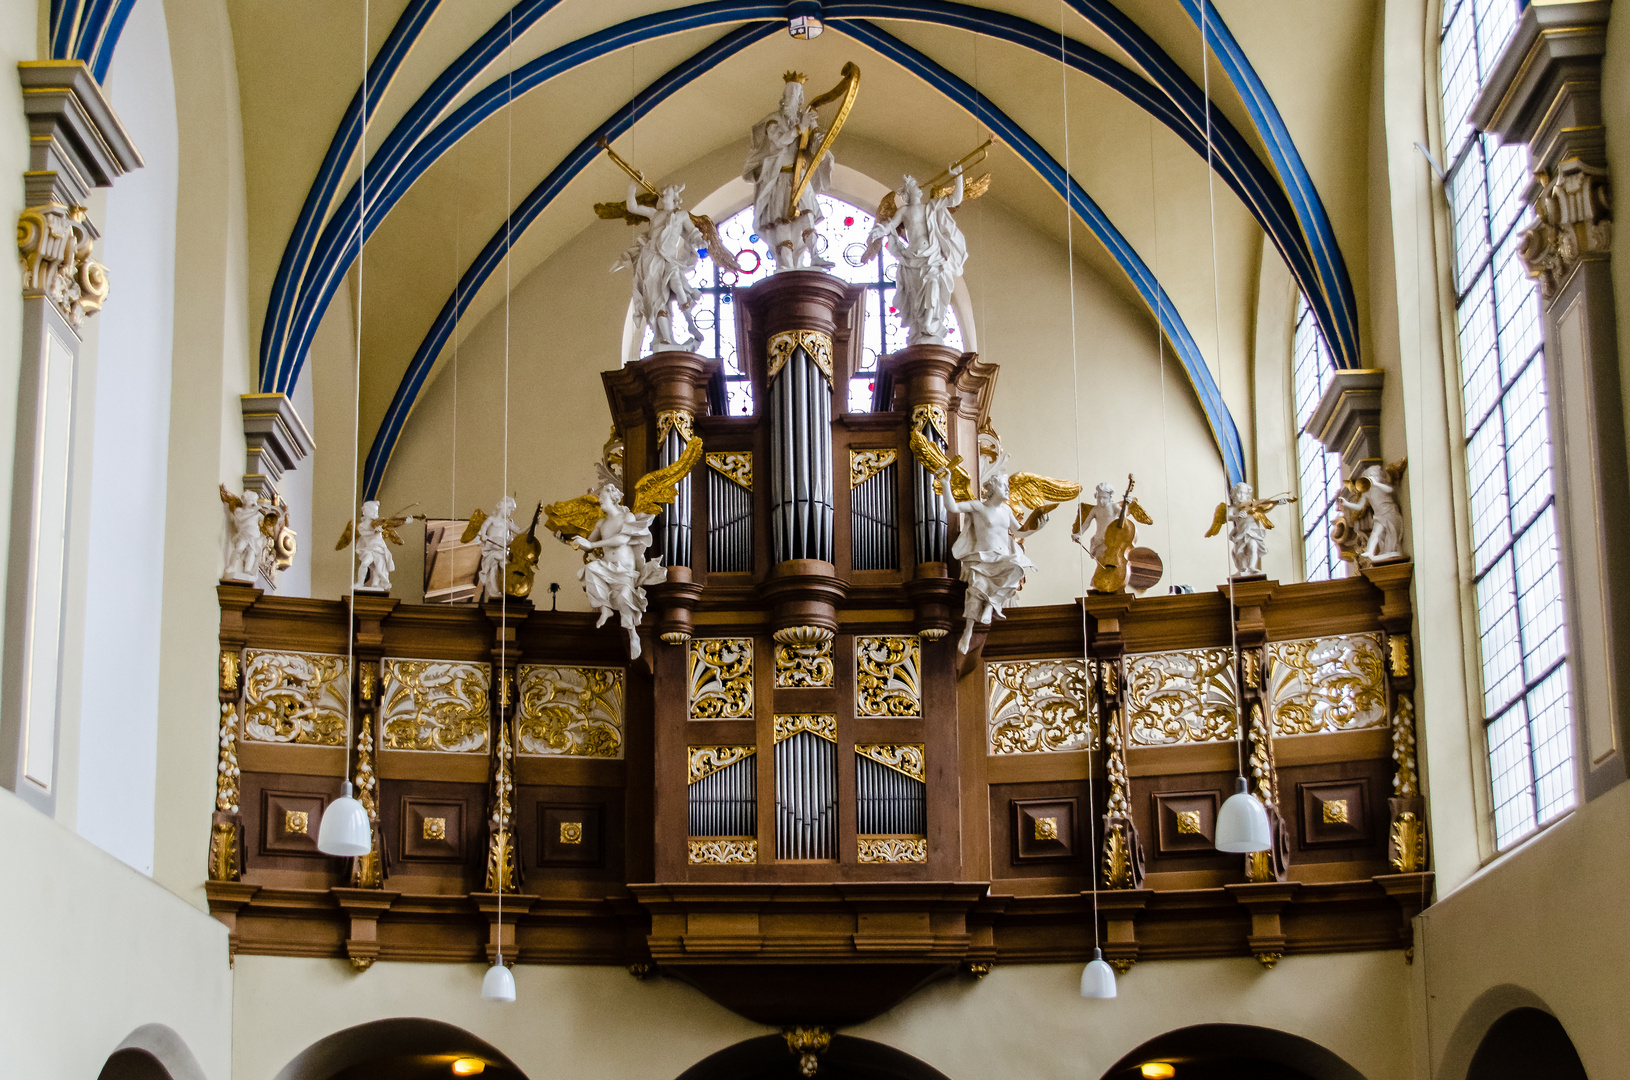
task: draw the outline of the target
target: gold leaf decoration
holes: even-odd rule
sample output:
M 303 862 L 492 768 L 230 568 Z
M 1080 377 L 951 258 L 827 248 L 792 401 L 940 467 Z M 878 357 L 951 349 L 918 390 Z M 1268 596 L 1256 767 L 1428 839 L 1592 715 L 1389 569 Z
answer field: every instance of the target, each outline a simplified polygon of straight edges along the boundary
M 757 862 L 757 839 L 749 837 L 728 838 L 690 838 L 688 844 L 689 863 L 693 865 L 726 865 L 753 864 Z
M 751 452 L 710 452 L 705 455 L 706 466 L 750 492 L 753 486 L 753 456 Z
M 1385 660 L 1380 634 L 1363 633 L 1268 643 L 1268 697 L 1273 734 L 1286 736 L 1386 726 Z
M 623 758 L 624 672 L 619 668 L 522 664 L 519 669 L 520 696 L 517 743 L 519 753 L 524 756 L 612 758 Z
M 488 746 L 491 673 L 490 665 L 465 662 L 397 659 L 383 660 L 382 733 L 382 747 L 393 750 L 469 753 L 486 753 Z
M 349 686 L 348 658 L 339 655 L 248 650 L 245 654 L 244 699 L 244 741 L 342 747 L 346 745 Z
M 799 645 L 777 644 L 775 648 L 775 687 L 780 688 L 831 688 L 834 684 L 835 670 L 832 641 L 828 640 L 811 645 Z
M 832 742 L 836 742 L 836 718 L 834 714 L 821 714 L 811 713 L 778 715 L 774 717 L 774 742 L 779 743 L 800 732 L 807 732 Z
M 922 713 L 920 655 L 920 642 L 916 636 L 856 637 L 855 642 L 857 673 L 857 715 L 864 717 L 920 717 Z
M 917 781 L 925 783 L 925 744 L 856 743 L 855 752 Z
M 863 863 L 926 863 L 926 837 L 909 835 L 861 835 L 857 837 L 858 843 L 858 862 Z
M 818 331 L 810 330 L 787 330 L 772 335 L 767 344 L 767 380 L 773 380 L 797 349 L 802 348 L 814 363 L 821 369 L 829 383 L 833 376 L 832 343 L 828 336 Z
M 881 449 L 861 450 L 851 449 L 849 453 L 851 470 L 851 489 L 856 488 L 889 466 L 895 464 L 898 456 L 897 451 L 892 449 Z
M 751 718 L 753 714 L 753 643 L 751 638 L 696 638 L 689 643 L 690 679 L 689 718 L 694 719 L 728 719 Z
M 1154 746 L 1227 741 L 1238 738 L 1238 707 L 1230 648 L 1212 648 L 1128 655 L 1126 662 L 1127 717 L 1132 745 Z
M 1072 751 L 1097 747 L 1097 706 L 1084 662 L 1079 659 L 1032 660 L 987 663 L 988 719 L 988 752 L 993 755 Z
M 756 753 L 756 747 L 749 745 L 706 745 L 688 747 L 688 783 L 693 784 Z

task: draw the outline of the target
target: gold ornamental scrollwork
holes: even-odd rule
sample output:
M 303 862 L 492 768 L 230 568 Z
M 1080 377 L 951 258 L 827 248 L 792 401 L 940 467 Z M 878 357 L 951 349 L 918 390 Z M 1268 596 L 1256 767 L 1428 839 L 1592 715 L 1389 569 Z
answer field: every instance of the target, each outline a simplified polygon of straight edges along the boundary
M 1396 678 L 1404 678 L 1410 676 L 1410 640 L 1408 634 L 1393 634 L 1388 636 L 1390 674 Z
M 857 743 L 854 748 L 856 753 L 915 780 L 926 782 L 925 744 L 909 744 L 877 743 L 869 744 Z
M 893 449 L 880 449 L 862 450 L 850 449 L 851 478 L 851 489 L 857 488 L 887 467 L 896 463 L 899 454 Z
M 1268 645 L 1268 698 L 1273 734 L 1286 736 L 1380 727 L 1386 723 L 1385 668 L 1380 634 L 1366 633 L 1272 642 Z
M 837 742 L 836 719 L 834 714 L 807 713 L 778 715 L 774 716 L 774 742 L 779 743 L 801 732 L 807 732 L 831 742 Z
M 491 667 L 487 664 L 443 661 L 387 659 L 383 660 L 383 694 L 380 712 L 382 723 L 382 746 L 392 750 L 480 753 L 487 752 L 490 707 Z
M 710 745 L 688 747 L 687 760 L 687 783 L 693 784 L 736 763 L 756 754 L 756 747 L 749 745 Z
M 244 701 L 244 741 L 342 747 L 346 745 L 350 679 L 346 656 L 314 653 L 292 653 L 250 650 L 245 652 Z
M 234 650 L 221 650 L 219 664 L 219 689 L 224 693 L 237 693 L 241 671 L 239 654 Z
M 1392 824 L 1390 834 L 1390 846 L 1395 853 L 1391 861 L 1392 868 L 1401 873 L 1413 873 L 1425 869 L 1425 839 L 1424 824 L 1414 812 L 1403 812 Z
M 687 444 L 694 438 L 693 427 L 693 416 L 686 410 L 663 410 L 656 414 L 657 439 L 660 443 L 669 431 L 677 430 Z
M 857 837 L 858 847 L 858 862 L 863 863 L 926 863 L 926 837 L 911 835 L 861 835 Z
M 920 433 L 930 426 L 938 435 L 942 442 L 948 441 L 948 421 L 944 408 L 935 404 L 923 404 L 914 407 L 911 414 L 911 428 Z
M 519 887 L 512 827 L 514 790 L 513 771 L 513 749 L 507 722 L 497 725 L 497 735 L 492 783 L 490 830 L 484 883 L 488 893 L 513 893 Z
M 1128 655 L 1125 662 L 1127 714 L 1131 745 L 1155 746 L 1228 741 L 1238 738 L 1238 709 L 1231 650 L 1226 647 Z
M 993 662 L 987 664 L 988 752 L 993 755 L 1071 751 L 1097 748 L 1097 702 L 1089 690 L 1086 664 L 1080 659 L 1049 659 L 1029 661 Z
M 208 856 L 208 878 L 213 881 L 236 881 L 240 879 L 241 871 L 238 855 L 238 821 L 216 822 L 212 825 Z
M 108 294 L 107 269 L 91 257 L 93 238 L 84 207 L 49 203 L 23 209 L 18 219 L 17 236 L 24 295 L 39 294 L 46 297 L 76 331 L 87 316 L 101 309 Z
M 220 707 L 218 772 L 217 781 L 216 810 L 223 812 L 237 813 L 239 809 L 238 800 L 239 796 L 240 772 L 236 751 L 237 731 L 237 717 L 235 706 L 230 703 L 222 703 Z
M 619 759 L 623 757 L 624 672 L 619 668 L 539 665 L 522 665 L 519 670 L 518 752 L 523 756 L 580 757 Z
M 690 690 L 688 715 L 692 719 L 732 719 L 751 718 L 753 714 L 753 641 L 749 638 L 693 638 L 689 644 Z
M 922 716 L 921 649 L 919 638 L 913 636 L 855 637 L 857 677 L 856 715 L 863 717 L 888 717 L 911 718 Z
M 705 460 L 708 467 L 747 491 L 751 491 L 753 486 L 753 467 L 752 452 L 710 452 L 705 455 Z
M 372 716 L 363 713 L 356 748 L 355 786 L 356 797 L 363 807 L 370 822 L 371 847 L 369 853 L 354 859 L 350 884 L 357 888 L 383 888 L 384 879 L 378 822 L 377 780 L 372 763 Z
M 753 864 L 757 862 L 757 839 L 750 837 L 688 838 L 688 862 L 693 865 L 730 865 Z
M 362 700 L 369 703 L 373 701 L 376 682 L 376 667 L 374 663 L 366 661 L 359 665 L 358 672 L 359 691 Z
M 797 645 L 777 644 L 775 648 L 775 687 L 780 688 L 831 688 L 834 684 L 835 669 L 832 641 L 826 641 L 811 645 Z
M 822 370 L 829 384 L 833 377 L 832 340 L 826 334 L 812 330 L 786 330 L 770 336 L 767 348 L 768 371 L 767 380 L 773 380 L 797 349 L 802 348 L 815 364 Z

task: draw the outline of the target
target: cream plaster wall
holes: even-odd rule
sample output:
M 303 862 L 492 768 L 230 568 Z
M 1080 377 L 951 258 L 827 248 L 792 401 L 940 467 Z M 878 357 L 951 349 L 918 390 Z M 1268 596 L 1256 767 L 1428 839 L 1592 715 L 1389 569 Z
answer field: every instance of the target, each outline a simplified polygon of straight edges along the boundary
M 0 878 L 0 926 L 5 927 L 4 962 L 0 964 L 0 1054 L 6 1074 L 41 1080 L 92 1080 L 105 1060 L 137 1026 L 164 1023 L 182 1036 L 210 1080 L 229 1080 L 231 1073 L 233 975 L 228 965 L 226 928 L 155 883 L 5 791 L 0 791 L 0 836 L 4 837 L 8 869 Z

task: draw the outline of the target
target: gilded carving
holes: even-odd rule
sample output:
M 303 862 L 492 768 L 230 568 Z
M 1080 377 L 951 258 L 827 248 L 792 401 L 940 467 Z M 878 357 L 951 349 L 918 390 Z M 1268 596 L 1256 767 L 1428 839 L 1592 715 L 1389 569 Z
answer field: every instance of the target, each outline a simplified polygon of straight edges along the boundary
M 1184 835 L 1198 835 L 1202 833 L 1200 811 L 1196 810 L 1180 811 L 1175 812 L 1177 832 Z
M 492 802 L 491 827 L 485 873 L 485 890 L 490 893 L 514 892 L 518 887 L 512 829 L 514 787 L 512 768 L 513 750 L 507 723 L 499 723 L 492 786 Z
M 208 857 L 208 876 L 211 881 L 238 881 L 241 874 L 238 857 L 237 822 L 233 821 L 217 822 L 212 825 Z
M 1384 662 L 1380 635 L 1367 633 L 1274 642 L 1268 644 L 1269 681 L 1268 696 L 1273 734 L 1296 735 L 1377 727 L 1386 723 Z
M 925 782 L 925 744 L 856 743 L 855 752 L 918 781 Z
M 1124 748 L 1124 739 L 1121 728 L 1121 718 L 1118 710 L 1111 713 L 1106 732 L 1108 751 L 1106 767 L 1110 788 L 1107 810 L 1107 816 L 1130 819 L 1130 810 L 1128 796 L 1129 786 L 1125 763 Z
M 370 851 L 353 862 L 352 885 L 359 888 L 383 888 L 383 863 L 380 850 L 380 839 L 377 825 L 378 817 L 377 781 L 372 762 L 373 733 L 371 716 L 364 713 L 358 734 L 354 785 L 357 799 L 363 807 L 370 822 Z
M 858 840 L 858 862 L 863 863 L 926 863 L 926 836 L 909 836 L 859 835 Z
M 1057 840 L 1059 837 L 1056 817 L 1049 816 L 1033 818 L 1033 839 L 1038 840 Z
M 99 310 L 108 296 L 107 269 L 90 256 L 94 238 L 86 218 L 86 207 L 67 207 L 54 202 L 24 209 L 18 218 L 17 235 L 24 294 L 42 293 L 76 330 L 87 316 Z
M 693 865 L 728 865 L 753 864 L 757 862 L 757 838 L 742 837 L 738 838 L 690 838 L 688 842 L 688 862 Z
M 892 449 L 883 449 L 861 450 L 851 449 L 849 453 L 851 470 L 851 488 L 857 488 L 887 467 L 897 462 L 897 451 Z
M 290 835 L 307 835 L 309 827 L 308 811 L 285 810 L 284 832 Z
M 1393 757 L 1396 767 L 1393 784 L 1395 796 L 1399 798 L 1412 798 L 1419 795 L 1416 748 L 1414 711 L 1411 698 L 1400 694 L 1396 702 L 1392 727 Z
M 1259 688 L 1261 675 L 1260 668 L 1260 655 L 1256 649 L 1248 649 L 1241 654 L 1242 670 L 1244 685 L 1248 688 L 1255 689 Z
M 918 717 L 922 716 L 920 649 L 920 641 L 916 636 L 855 637 L 857 673 L 857 717 Z
M 690 413 L 684 410 L 665 410 L 657 413 L 656 418 L 658 443 L 663 440 L 669 431 L 678 431 L 684 441 L 688 443 L 694 438 L 693 427 L 693 419 Z
M 1518 255 L 1529 277 L 1537 282 L 1544 300 L 1550 301 L 1580 262 L 1610 254 L 1612 238 L 1612 194 L 1607 169 L 1571 157 L 1560 164 L 1554 177 L 1541 170 L 1534 178 L 1539 190 L 1534 202 L 1535 220 L 1522 235 Z
M 364 662 L 359 666 L 358 671 L 359 694 L 363 702 L 368 703 L 373 702 L 376 683 L 376 671 L 375 664 L 371 662 Z
M 689 713 L 690 719 L 726 719 L 749 718 L 753 716 L 753 641 L 749 638 L 696 638 L 689 642 L 690 689 Z
M 1390 864 L 1400 873 L 1413 873 L 1425 869 L 1425 836 L 1423 823 L 1414 812 L 1403 812 L 1392 824 L 1390 839 L 1394 854 Z
M 911 428 L 921 433 L 930 425 L 942 441 L 948 441 L 947 415 L 943 407 L 933 404 L 922 404 L 914 407 L 911 416 Z
M 1272 744 L 1272 732 L 1264 720 L 1261 705 L 1254 702 L 1251 707 L 1250 732 L 1251 751 L 1249 761 L 1256 797 L 1267 806 L 1276 806 L 1278 802 L 1277 773 Z
M 217 811 L 234 813 L 238 812 L 238 799 L 240 771 L 236 754 L 236 711 L 232 703 L 222 703 L 220 707 L 220 726 L 216 805 Z
M 1349 818 L 1348 801 L 1344 799 L 1334 799 L 1321 802 L 1321 815 L 1323 824 L 1349 824 Z
M 834 714 L 784 714 L 774 716 L 774 742 L 779 743 L 801 732 L 807 732 L 829 741 L 837 742 L 836 719 Z
M 1049 659 L 1045 660 L 994 662 L 987 664 L 988 719 L 988 752 L 992 755 L 1080 750 L 1097 747 L 1097 703 L 1089 688 L 1086 666 L 1081 659 Z
M 831 688 L 834 684 L 835 669 L 832 642 L 828 640 L 811 645 L 799 645 L 777 644 L 775 648 L 775 687 L 780 688 Z
M 344 747 L 347 740 L 349 677 L 347 657 L 328 654 L 271 652 L 250 650 L 245 652 L 244 701 L 244 737 L 246 741 Z
M 240 673 L 240 659 L 238 653 L 234 650 L 221 650 L 219 665 L 219 689 L 225 693 L 235 693 L 238 689 Z
M 1388 636 L 1390 674 L 1396 678 L 1404 678 L 1410 676 L 1410 640 L 1407 634 L 1393 634 Z
M 620 668 L 534 665 L 522 665 L 519 669 L 518 751 L 524 756 L 593 757 L 619 759 L 623 757 L 624 674 Z
M 423 840 L 441 841 L 446 839 L 446 820 L 442 817 L 425 817 L 423 820 L 422 835 Z
M 569 845 L 581 845 L 583 836 L 583 823 L 561 821 L 559 827 L 559 843 Z
M 1231 650 L 1224 647 L 1129 655 L 1126 659 L 1127 715 L 1132 745 L 1154 746 L 1225 741 L 1238 738 L 1238 711 Z
M 756 747 L 748 745 L 714 745 L 710 746 L 692 746 L 688 748 L 688 783 L 692 784 L 756 753 Z
M 394 659 L 383 660 L 382 746 L 394 750 L 485 753 L 488 747 L 491 665 L 465 662 Z
M 786 330 L 771 336 L 767 346 L 768 379 L 773 380 L 794 352 L 801 347 L 822 371 L 830 384 L 833 375 L 832 342 L 826 334 L 812 330 Z
M 1130 845 L 1124 825 L 1117 824 L 1106 831 L 1104 849 L 1104 878 L 1106 887 L 1110 889 L 1129 889 L 1134 887 Z
M 748 491 L 752 491 L 753 481 L 753 467 L 752 452 L 707 452 L 704 458 L 708 467 Z

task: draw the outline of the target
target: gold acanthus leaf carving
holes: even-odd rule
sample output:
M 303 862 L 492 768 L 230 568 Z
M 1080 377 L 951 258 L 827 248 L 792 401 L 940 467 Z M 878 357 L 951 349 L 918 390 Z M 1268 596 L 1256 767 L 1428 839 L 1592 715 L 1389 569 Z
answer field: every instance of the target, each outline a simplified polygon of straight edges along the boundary
M 925 782 L 926 775 L 925 760 L 925 744 L 874 743 L 870 744 L 856 743 L 855 752 L 919 782 Z
M 490 665 L 464 662 L 390 659 L 383 660 L 383 695 L 381 709 L 383 747 L 395 750 L 485 753 L 488 746 L 491 674 Z
M 237 881 L 240 877 L 238 853 L 238 824 L 236 819 L 212 824 L 208 855 L 208 878 L 213 881 Z
M 669 431 L 678 431 L 687 444 L 694 438 L 692 414 L 684 410 L 664 410 L 656 414 L 657 441 L 661 442 Z
M 238 652 L 231 650 L 222 650 L 220 654 L 219 669 L 219 687 L 222 692 L 229 693 L 235 693 L 238 688 L 241 668 Z
M 898 456 L 897 451 L 892 449 L 880 449 L 862 450 L 850 449 L 851 489 L 857 488 L 887 467 L 896 463 Z
M 811 645 L 799 645 L 777 644 L 775 648 L 775 687 L 780 688 L 831 688 L 834 684 L 835 669 L 832 641 L 828 640 Z
M 988 752 L 993 755 L 1078 750 L 1097 747 L 1096 726 L 1097 701 L 1089 691 L 1087 670 L 1082 659 L 1051 659 L 1028 661 L 992 662 L 987 665 L 988 717 Z
M 24 294 L 42 294 L 56 307 L 66 321 L 77 330 L 87 316 L 101 309 L 108 294 L 107 269 L 91 257 L 94 238 L 83 206 L 67 207 L 54 202 L 26 208 L 20 214 L 16 228 Z
M 623 757 L 624 672 L 616 668 L 536 665 L 519 666 L 520 705 L 518 719 L 518 748 L 520 755 L 619 758 Z
M 771 336 L 767 346 L 767 380 L 773 380 L 798 348 L 802 348 L 814 363 L 821 369 L 829 384 L 833 377 L 833 364 L 832 341 L 826 334 L 812 330 L 785 330 Z
M 689 747 L 687 756 L 688 770 L 687 783 L 693 784 L 736 763 L 756 754 L 756 747 L 749 745 L 708 745 Z
M 748 491 L 753 489 L 753 467 L 752 452 L 710 452 L 705 455 L 706 464 L 711 469 Z
M 859 835 L 858 839 L 858 862 L 863 863 L 926 863 L 926 837 L 901 835 Z
M 244 702 L 244 735 L 245 741 L 345 747 L 349 701 L 349 670 L 346 656 L 311 653 L 290 653 L 250 650 L 245 653 Z
M 1392 824 L 1390 834 L 1390 846 L 1394 853 L 1391 862 L 1394 869 L 1401 873 L 1413 873 L 1425 869 L 1425 837 L 1424 824 L 1415 813 L 1405 811 Z
M 1268 646 L 1268 697 L 1273 734 L 1286 736 L 1377 727 L 1385 725 L 1385 669 L 1381 640 L 1378 634 L 1367 633 L 1272 642 Z
M 806 732 L 832 742 L 837 741 L 836 718 L 834 714 L 807 713 L 778 715 L 774 716 L 774 742 L 779 743 L 801 732 Z
M 750 718 L 753 714 L 753 643 L 751 638 L 693 638 L 689 645 L 690 679 L 689 715 L 691 719 L 729 719 Z
M 757 839 L 748 837 L 733 838 L 690 838 L 688 844 L 688 862 L 693 865 L 724 865 L 753 864 L 757 862 Z
M 1131 745 L 1153 746 L 1228 741 L 1238 736 L 1238 711 L 1231 650 L 1226 647 L 1128 655 L 1125 665 L 1127 716 Z
M 919 639 L 914 636 L 883 636 L 879 637 L 856 637 L 855 642 L 857 673 L 857 715 L 864 717 L 920 717 L 922 713 L 922 695 Z

